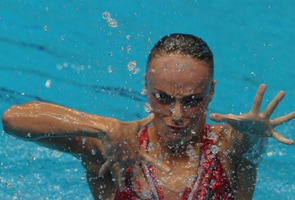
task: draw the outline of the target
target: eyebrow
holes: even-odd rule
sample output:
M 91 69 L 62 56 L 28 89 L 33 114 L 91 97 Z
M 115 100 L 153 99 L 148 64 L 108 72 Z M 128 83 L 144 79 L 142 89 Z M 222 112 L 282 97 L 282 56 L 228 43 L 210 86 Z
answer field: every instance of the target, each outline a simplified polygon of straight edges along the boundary
M 187 95 L 183 96 L 178 97 L 182 99 L 185 98 L 190 98 L 194 96 L 197 97 L 204 97 L 202 96 L 204 95 L 195 93 L 193 94 L 192 94 Z M 155 89 L 155 91 L 151 93 L 153 94 L 157 93 L 161 93 L 165 95 L 170 96 L 174 98 L 177 96 L 173 95 L 172 95 L 160 90 Z

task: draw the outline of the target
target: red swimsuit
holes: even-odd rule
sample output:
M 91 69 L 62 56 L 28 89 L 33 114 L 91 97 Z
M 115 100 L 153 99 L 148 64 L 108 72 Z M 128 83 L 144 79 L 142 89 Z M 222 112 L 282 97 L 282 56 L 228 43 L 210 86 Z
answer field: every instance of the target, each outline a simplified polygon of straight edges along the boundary
M 218 147 L 214 145 L 213 140 L 208 138 L 208 134 L 210 133 L 210 129 L 209 125 L 205 125 L 202 136 L 202 144 L 203 144 L 201 148 L 202 152 L 200 163 L 200 167 L 196 176 L 194 182 L 191 186 L 186 188 L 181 199 L 184 200 L 234 200 L 233 194 L 229 183 L 228 179 L 225 174 L 220 161 L 216 154 L 216 151 Z M 164 200 L 162 189 L 160 186 L 159 182 L 156 178 L 156 172 L 153 166 L 142 164 L 142 171 L 150 189 L 150 193 L 148 198 L 144 198 L 144 200 Z M 127 168 L 126 171 L 125 188 L 118 189 L 115 196 L 114 200 L 142 200 L 133 189 L 135 183 L 137 188 L 141 188 L 140 184 L 135 179 L 134 184 L 132 181 L 132 172 L 131 168 Z M 147 127 L 141 131 L 138 137 L 142 148 L 147 149 L 148 143 L 148 132 Z

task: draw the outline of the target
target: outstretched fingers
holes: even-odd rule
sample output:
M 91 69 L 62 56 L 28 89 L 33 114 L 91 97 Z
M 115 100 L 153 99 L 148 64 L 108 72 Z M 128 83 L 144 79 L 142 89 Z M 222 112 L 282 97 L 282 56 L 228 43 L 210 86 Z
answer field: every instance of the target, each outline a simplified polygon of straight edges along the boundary
M 274 119 L 272 121 L 271 119 L 271 124 L 274 128 L 275 127 L 291 120 L 295 118 L 295 112 L 292 112 L 288 114 Z
M 102 165 L 100 169 L 99 170 L 99 176 L 102 176 L 100 177 L 104 176 L 105 173 L 112 167 L 115 162 L 115 161 L 112 160 L 114 159 L 107 159 Z
M 261 113 L 267 118 L 269 118 L 276 108 L 280 102 L 284 97 L 285 96 L 285 92 L 284 91 L 280 91 L 275 97 L 268 105 L 264 111 Z
M 225 114 L 213 113 L 209 115 L 209 118 L 214 121 L 219 122 L 224 122 L 231 123 L 233 121 L 238 121 L 242 120 L 242 117 L 237 115 L 231 114 Z
M 253 102 L 252 107 L 250 112 L 258 114 L 260 110 L 261 104 L 263 97 L 264 94 L 266 90 L 266 86 L 265 84 L 261 84 L 258 89 Z
M 282 143 L 290 145 L 294 144 L 294 141 L 286 138 L 277 132 L 275 130 L 272 135 L 273 139 L 274 138 L 278 141 Z
M 170 172 L 170 168 L 160 160 L 156 160 L 155 158 L 151 156 L 147 153 L 145 152 L 141 152 L 140 155 L 141 159 L 146 162 L 159 169 L 164 172 Z

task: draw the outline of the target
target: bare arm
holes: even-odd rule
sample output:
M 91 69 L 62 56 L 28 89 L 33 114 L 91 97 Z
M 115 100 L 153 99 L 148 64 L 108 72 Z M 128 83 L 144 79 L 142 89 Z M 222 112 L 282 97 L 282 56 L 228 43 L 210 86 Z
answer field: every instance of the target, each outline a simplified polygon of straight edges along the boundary
M 53 104 L 42 102 L 37 102 L 33 101 L 26 104 L 13 106 L 5 111 L 2 117 L 2 121 L 4 130 L 14 136 L 29 140 L 35 140 L 43 138 L 63 137 L 72 136 L 85 136 L 99 138 L 105 136 L 105 133 L 109 133 L 112 127 L 117 123 L 116 119 L 97 116 L 98 115 L 87 114 L 76 110 Z
M 237 148 L 242 143 L 248 152 L 252 151 L 253 155 L 257 149 L 257 152 L 266 148 L 267 138 L 272 137 L 278 141 L 282 143 L 290 145 L 294 144 L 294 141 L 286 138 L 275 130 L 275 127 L 295 118 L 295 112 L 292 112 L 283 116 L 274 119 L 270 119 L 271 115 L 274 111 L 283 98 L 285 94 L 283 91 L 279 92 L 275 97 L 269 104 L 264 111 L 260 112 L 261 105 L 263 96 L 266 89 L 266 85 L 262 84 L 259 88 L 254 99 L 253 104 L 251 109 L 249 113 L 239 115 L 229 114 L 211 114 L 210 117 L 212 120 L 220 122 L 227 122 L 233 129 L 233 134 L 238 136 L 236 138 L 240 138 L 243 140 L 233 140 L 233 144 L 237 142 Z
M 153 118 L 153 114 L 140 120 L 131 122 L 124 122 L 111 118 L 103 117 L 91 114 L 84 113 L 76 110 L 53 104 L 42 102 L 31 102 L 23 105 L 15 106 L 10 107 L 3 115 L 2 119 L 4 130 L 14 136 L 33 141 L 59 150 L 65 141 L 74 140 L 77 141 L 70 145 L 72 148 L 76 148 L 77 153 L 83 153 L 84 150 L 81 144 L 83 143 L 83 137 L 90 137 L 88 141 L 99 140 L 101 141 L 98 143 L 94 141 L 94 143 L 99 144 L 101 150 L 105 156 L 105 160 L 100 169 L 101 175 L 107 171 L 114 163 L 118 162 L 122 168 L 129 166 L 136 166 L 138 161 L 145 161 L 165 171 L 169 171 L 168 167 L 158 163 L 155 159 L 139 148 L 139 144 L 137 140 L 137 134 L 141 128 L 151 122 Z M 78 148 L 75 144 L 79 144 Z
M 266 150 L 268 137 L 272 137 L 282 143 L 290 145 L 294 144 L 294 141 L 286 138 L 277 132 L 275 131 L 275 127 L 295 118 L 295 112 L 273 119 L 269 119 L 271 115 L 283 98 L 285 94 L 283 91 L 279 92 L 269 104 L 264 111 L 260 112 L 260 109 L 263 96 L 266 89 L 266 85 L 262 84 L 258 89 L 251 109 L 248 113 L 239 115 L 229 114 L 211 114 L 210 118 L 215 121 L 222 122 L 226 122 L 230 125 L 223 125 L 228 127 L 229 134 L 224 134 L 223 147 L 223 152 L 225 152 L 228 148 L 230 153 L 229 159 L 225 158 L 228 162 L 225 166 L 231 171 L 233 171 L 232 178 L 232 185 L 238 191 L 237 195 L 238 199 L 251 199 L 255 188 L 257 167 L 263 156 Z

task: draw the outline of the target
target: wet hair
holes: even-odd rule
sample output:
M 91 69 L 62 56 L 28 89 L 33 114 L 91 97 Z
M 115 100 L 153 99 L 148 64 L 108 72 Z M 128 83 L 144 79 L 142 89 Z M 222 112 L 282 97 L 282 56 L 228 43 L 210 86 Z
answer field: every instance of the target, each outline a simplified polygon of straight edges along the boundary
M 164 37 L 156 43 L 156 44 L 152 49 L 149 55 L 147 64 L 147 68 L 149 68 L 150 62 L 155 58 L 164 55 L 174 54 L 178 54 L 188 56 L 199 61 L 203 61 L 207 63 L 209 65 L 209 69 L 211 74 L 212 79 L 213 78 L 214 68 L 213 54 L 206 42 L 204 41 L 200 38 L 193 35 L 188 34 L 184 34 L 174 33 L 176 34 L 171 34 Z

